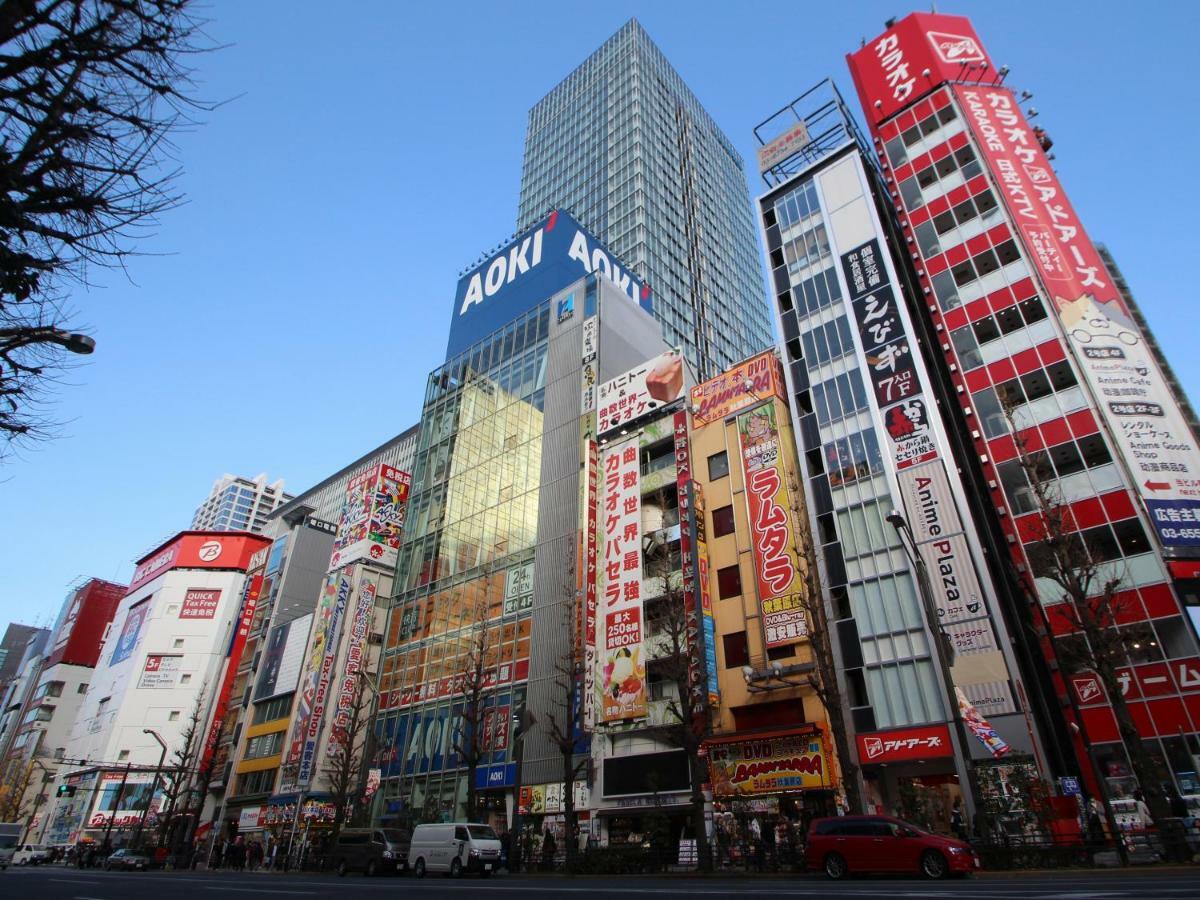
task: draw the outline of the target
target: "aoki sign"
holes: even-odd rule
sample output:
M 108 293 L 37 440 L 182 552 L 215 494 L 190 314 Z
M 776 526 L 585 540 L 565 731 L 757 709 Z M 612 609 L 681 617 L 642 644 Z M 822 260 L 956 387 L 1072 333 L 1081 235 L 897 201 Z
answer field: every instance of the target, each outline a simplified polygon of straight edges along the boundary
M 521 235 L 459 279 L 446 358 L 457 354 L 586 275 L 596 273 L 604 276 L 632 300 L 648 311 L 652 308 L 650 288 L 565 212 L 556 210 L 535 227 Z

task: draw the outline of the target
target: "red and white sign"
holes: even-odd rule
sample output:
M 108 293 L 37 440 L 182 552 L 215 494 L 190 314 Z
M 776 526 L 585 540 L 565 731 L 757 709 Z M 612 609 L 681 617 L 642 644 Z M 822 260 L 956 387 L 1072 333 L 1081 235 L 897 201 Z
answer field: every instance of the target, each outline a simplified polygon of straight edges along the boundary
M 1099 676 L 1089 673 L 1070 676 L 1070 683 L 1078 701 L 1081 705 L 1102 704 L 1108 702 Z
M 666 352 L 619 376 L 600 385 L 598 392 L 597 433 L 600 436 L 640 418 L 682 397 L 684 389 L 685 377 L 682 350 L 675 349 Z
M 127 595 L 171 569 L 180 568 L 214 568 L 247 570 L 250 559 L 258 550 L 271 545 L 267 539 L 254 535 L 231 534 L 227 536 L 215 537 L 210 533 L 186 532 L 139 560 L 127 591 Z
M 582 587 L 584 599 L 584 670 L 583 716 L 585 729 L 594 726 L 596 709 L 596 640 L 598 609 L 597 584 L 599 547 L 598 518 L 599 453 L 597 442 L 592 436 L 586 440 L 587 471 L 585 506 L 586 531 L 585 536 L 585 562 Z
M 860 50 L 846 57 L 867 118 L 872 124 L 885 120 L 945 83 L 966 80 L 979 80 L 992 71 L 991 64 L 969 20 L 960 16 L 914 13 L 898 22 Z
M 601 464 L 603 483 L 602 492 L 601 527 L 603 534 L 603 651 L 600 655 L 597 683 L 601 704 L 601 721 L 610 722 L 646 716 L 647 710 L 645 661 L 643 655 L 641 493 L 639 440 L 636 435 L 605 449 Z
M 203 589 L 188 589 L 185 594 L 184 600 L 179 613 L 179 619 L 211 619 L 215 618 L 221 594 L 221 590 Z
M 177 684 L 183 656 L 177 655 L 148 655 L 138 685 L 142 689 L 167 689 L 174 688 Z
M 1046 157 L 1035 129 L 1030 126 L 1014 94 L 1006 88 L 955 86 L 954 91 L 972 133 L 985 158 L 1035 275 L 1054 304 L 1062 330 L 1134 477 L 1135 487 L 1147 508 L 1161 543 L 1167 547 L 1200 548 L 1200 450 L 1154 357 Z
M 858 734 L 857 739 L 860 762 L 864 764 L 888 763 L 946 757 L 951 756 L 953 752 L 948 728 L 944 725 L 932 725 L 881 732 Z
M 263 580 L 261 573 L 249 577 L 245 589 L 241 613 L 225 665 L 225 671 L 220 689 L 218 693 L 207 737 L 199 767 L 199 771 L 204 771 L 216 749 L 241 657 L 245 649 L 248 634 L 256 609 Z

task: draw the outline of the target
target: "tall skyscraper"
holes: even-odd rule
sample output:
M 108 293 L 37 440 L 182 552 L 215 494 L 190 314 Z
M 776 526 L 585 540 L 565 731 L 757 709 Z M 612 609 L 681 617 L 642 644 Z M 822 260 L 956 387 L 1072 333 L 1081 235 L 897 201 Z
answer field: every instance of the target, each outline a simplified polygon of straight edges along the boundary
M 772 340 L 742 158 L 639 23 L 632 19 L 529 111 L 517 230 L 525 230 L 555 208 L 566 209 L 651 286 L 655 313 L 667 341 L 680 347 L 703 379 L 770 345 Z
M 198 508 L 193 519 L 192 530 L 220 531 L 248 531 L 259 533 L 265 528 L 268 516 L 278 507 L 294 498 L 284 492 L 283 479 L 267 484 L 267 477 L 264 472 L 251 479 L 225 474 L 215 481 L 210 495 Z

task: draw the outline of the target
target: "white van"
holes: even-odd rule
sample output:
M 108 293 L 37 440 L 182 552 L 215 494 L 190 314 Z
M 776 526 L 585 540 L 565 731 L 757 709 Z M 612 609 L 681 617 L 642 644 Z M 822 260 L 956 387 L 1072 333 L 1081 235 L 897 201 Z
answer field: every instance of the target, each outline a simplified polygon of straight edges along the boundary
M 499 868 L 501 844 L 491 826 L 473 823 L 419 824 L 412 835 L 408 858 L 409 869 L 418 877 L 423 877 L 428 872 L 441 872 L 457 878 L 467 871 L 477 871 L 486 878 Z

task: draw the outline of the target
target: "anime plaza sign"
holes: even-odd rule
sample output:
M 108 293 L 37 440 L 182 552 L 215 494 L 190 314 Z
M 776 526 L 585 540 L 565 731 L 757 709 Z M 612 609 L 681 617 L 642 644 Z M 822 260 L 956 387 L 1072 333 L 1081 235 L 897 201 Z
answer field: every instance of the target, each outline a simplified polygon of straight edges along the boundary
M 446 355 L 449 359 L 587 274 L 596 272 L 605 276 L 633 301 L 649 312 L 652 308 L 650 287 L 626 268 L 597 240 L 564 211 L 555 210 L 545 220 L 519 236 L 460 279 L 455 296 L 454 309 Z

